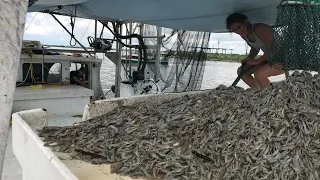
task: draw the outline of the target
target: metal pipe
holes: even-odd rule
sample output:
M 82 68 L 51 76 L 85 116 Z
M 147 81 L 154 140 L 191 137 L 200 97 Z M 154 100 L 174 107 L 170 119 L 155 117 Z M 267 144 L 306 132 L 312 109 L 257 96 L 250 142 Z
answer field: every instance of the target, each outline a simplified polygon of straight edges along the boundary
M 99 37 L 102 38 L 103 36 L 103 34 L 105 26 L 102 26 L 102 29 Z
M 80 49 L 84 49 L 81 47 L 68 46 L 62 45 L 55 45 L 45 44 L 47 45 L 43 45 L 41 46 L 45 48 L 42 49 L 47 48 L 45 49 L 50 48 L 55 48 L 60 47 L 67 48 Z M 94 49 L 91 47 L 85 47 L 88 49 Z
M 97 20 L 95 20 L 95 41 L 97 37 Z
M 44 50 L 42 50 L 43 57 L 42 60 L 42 80 L 40 81 L 44 82 L 44 56 L 45 58 L 44 54 Z
M 97 36 L 97 20 L 95 20 L 95 33 L 94 38 L 96 42 Z M 96 49 L 94 50 L 95 52 L 96 55 Z
M 132 51 L 131 47 L 129 49 L 129 58 L 130 56 L 129 65 L 129 71 L 131 80 L 130 78 L 131 81 L 132 79 L 132 72 L 131 74 L 132 70 L 132 66 L 131 61 L 132 57 L 132 53 L 131 49 Z M 133 33 L 132 30 L 133 26 L 132 28 L 132 23 L 130 23 L 129 28 L 129 33 L 132 34 Z M 131 46 L 132 45 L 132 40 L 130 37 L 129 41 L 129 45 Z
M 161 27 L 157 26 L 157 38 L 156 53 L 157 53 L 156 55 L 155 70 L 156 68 L 155 77 L 155 82 L 158 82 L 159 78 L 160 70 L 160 65 L 161 49 L 161 43 L 162 39 L 160 38 L 161 32 Z
M 176 78 L 175 87 L 173 92 L 178 92 L 178 88 L 179 76 L 179 64 L 180 62 L 178 58 L 175 58 L 176 72 L 175 72 L 176 74 Z M 177 44 L 176 53 L 180 54 L 181 52 L 180 48 L 181 44 L 179 41 Z M 178 32 L 178 38 L 177 36 L 178 40 L 180 38 L 180 34 Z
M 144 24 L 140 24 L 140 34 L 139 32 L 140 36 L 143 36 L 144 30 Z M 140 64 L 140 60 L 141 62 L 143 57 L 141 57 L 140 52 L 138 57 L 140 57 L 138 59 Z M 145 54 L 145 56 L 146 56 L 146 55 Z M 138 68 L 139 70 L 139 67 Z
M 15 90 L 16 84 L 17 75 L 20 59 L 25 20 L 26 18 L 28 3 L 28 1 L 14 0 L 6 1 L 0 1 L 0 11 L 1 15 L 0 24 L 0 35 L 1 39 L 0 48 L 2 52 L 0 54 L 0 60 L 1 64 L 0 69 L 0 115 L 1 113 L 0 120 L 0 180 L 1 180 L 6 147 L 8 134 L 9 124 L 11 118 L 11 114 Z
M 179 63 L 180 63 L 178 59 L 178 58 L 175 59 L 176 69 L 176 73 L 175 71 L 176 75 L 176 82 L 175 87 L 173 92 L 178 92 L 178 88 L 179 76 Z M 179 42 L 178 44 L 180 44 Z M 179 52 L 178 50 L 177 52 Z
M 73 36 L 69 30 L 56 18 L 52 13 L 51 15 L 64 29 L 72 36 Z M 86 47 L 81 44 L 77 39 L 78 38 L 73 37 L 76 42 L 88 53 L 91 57 L 95 57 L 86 49 Z
M 115 85 L 115 98 L 120 97 L 120 89 L 121 73 L 121 43 L 118 41 L 116 41 L 116 64 Z M 122 30 L 121 26 L 117 29 L 116 30 L 121 34 Z

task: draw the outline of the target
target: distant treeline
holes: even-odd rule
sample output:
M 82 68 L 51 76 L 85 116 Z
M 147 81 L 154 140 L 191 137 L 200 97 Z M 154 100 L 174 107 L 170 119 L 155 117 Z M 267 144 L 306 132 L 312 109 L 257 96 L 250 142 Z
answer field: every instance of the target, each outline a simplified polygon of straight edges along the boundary
M 244 59 L 249 56 L 248 55 L 234 54 L 226 54 L 210 53 L 212 54 L 207 54 L 207 60 L 210 61 L 223 61 L 238 62 L 242 62 L 240 61 Z
M 240 54 L 230 54 L 212 53 L 201 53 L 201 57 L 202 59 L 206 59 L 208 61 L 216 61 L 233 62 L 241 62 L 241 60 L 242 60 L 249 56 L 248 55 Z M 180 58 L 184 58 L 189 59 L 191 58 L 198 59 L 200 56 L 199 52 L 185 52 L 178 54 L 172 53 L 171 56 L 180 56 Z M 259 56 L 260 55 L 256 56 L 259 57 Z

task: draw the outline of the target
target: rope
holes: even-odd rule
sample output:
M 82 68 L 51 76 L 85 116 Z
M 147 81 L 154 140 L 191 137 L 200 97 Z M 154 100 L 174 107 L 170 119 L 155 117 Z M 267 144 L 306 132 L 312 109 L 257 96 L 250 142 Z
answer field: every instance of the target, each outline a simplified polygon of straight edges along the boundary
M 30 61 L 29 65 L 30 64 L 27 72 L 25 77 L 23 81 L 17 85 L 15 86 L 17 87 L 21 86 L 26 81 L 28 77 L 30 72 L 31 72 L 30 77 L 31 77 L 31 81 L 35 84 L 37 84 L 36 80 L 34 79 L 33 72 L 32 56 L 32 54 L 35 54 L 28 48 L 26 49 L 30 52 L 28 54 L 30 57 Z

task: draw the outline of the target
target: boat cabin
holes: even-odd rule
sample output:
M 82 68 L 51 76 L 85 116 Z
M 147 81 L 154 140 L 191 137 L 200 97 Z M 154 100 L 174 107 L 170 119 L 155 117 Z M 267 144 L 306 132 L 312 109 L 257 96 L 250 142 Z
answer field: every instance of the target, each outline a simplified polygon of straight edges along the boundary
M 17 75 L 16 88 L 13 105 L 12 113 L 20 111 L 38 108 L 44 108 L 48 110 L 48 114 L 65 115 L 71 116 L 82 115 L 85 105 L 93 101 L 104 98 L 100 80 L 100 71 L 102 60 L 82 50 L 69 50 L 65 48 L 56 49 L 56 48 L 42 46 L 39 41 L 23 41 L 23 45 L 20 58 L 20 63 Z M 79 85 L 75 84 L 70 84 L 70 72 L 79 70 L 82 66 L 87 72 L 80 79 L 88 81 L 88 83 Z

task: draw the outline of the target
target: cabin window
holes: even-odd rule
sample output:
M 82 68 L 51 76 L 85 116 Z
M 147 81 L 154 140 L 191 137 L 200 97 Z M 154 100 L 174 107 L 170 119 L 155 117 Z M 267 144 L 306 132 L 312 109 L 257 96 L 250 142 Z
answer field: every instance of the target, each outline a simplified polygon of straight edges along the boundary
M 82 81 L 89 81 L 88 65 L 87 63 L 81 63 L 71 62 L 70 67 L 70 75 L 71 77 L 71 73 L 72 71 L 76 71 L 78 70 L 82 67 L 86 68 L 85 69 L 85 73 L 86 72 L 82 77 L 77 77 Z M 70 79 L 70 83 L 73 84 L 77 84 L 81 86 L 86 88 L 90 88 L 90 87 L 89 83 L 85 82 L 87 83 L 80 83 L 82 84 L 74 82 L 73 83 Z
M 81 63 L 77 63 L 71 62 L 70 71 L 75 71 L 81 68 Z
M 21 79 L 25 80 L 24 83 L 31 84 L 35 84 L 41 82 L 52 83 L 56 83 L 61 82 L 62 78 L 62 74 L 61 69 L 62 71 L 62 65 L 59 63 L 44 63 L 44 67 L 43 69 L 44 73 L 43 80 L 42 79 L 42 63 L 24 63 L 23 66 L 23 74 L 22 72 L 23 78 Z
M 82 63 L 79 63 L 71 62 L 70 67 L 70 72 L 73 71 L 79 70 L 81 67 L 85 67 L 87 72 L 88 72 L 88 64 L 84 63 L 80 64 Z M 88 80 L 89 74 L 85 74 L 87 75 L 84 75 L 84 80 Z
M 46 68 L 49 72 L 48 73 L 48 77 L 46 78 L 46 82 L 49 83 L 57 83 L 62 81 L 62 67 L 61 63 L 55 63 L 50 67 L 45 66 L 45 70 Z

